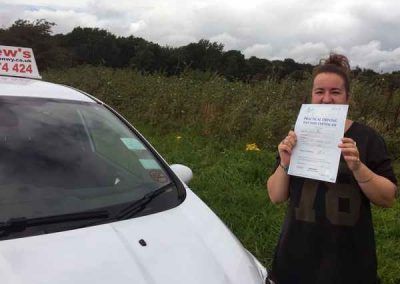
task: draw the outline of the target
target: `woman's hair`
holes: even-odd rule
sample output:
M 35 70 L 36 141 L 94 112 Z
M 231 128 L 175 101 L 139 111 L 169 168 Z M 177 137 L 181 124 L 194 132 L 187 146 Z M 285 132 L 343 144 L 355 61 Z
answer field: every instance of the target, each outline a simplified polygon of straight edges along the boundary
M 313 71 L 313 81 L 317 75 L 321 73 L 333 73 L 339 75 L 343 79 L 345 88 L 346 94 L 349 95 L 350 89 L 350 75 L 351 71 L 348 58 L 343 55 L 334 53 L 330 53 L 329 57 L 326 59 L 321 59 L 319 65 L 316 66 Z

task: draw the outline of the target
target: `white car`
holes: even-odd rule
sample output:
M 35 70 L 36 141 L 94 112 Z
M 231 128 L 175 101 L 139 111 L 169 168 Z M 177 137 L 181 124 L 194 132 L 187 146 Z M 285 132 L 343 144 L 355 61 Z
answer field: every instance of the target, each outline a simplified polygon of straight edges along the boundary
M 190 169 L 181 165 L 168 165 L 147 141 L 118 113 L 102 102 L 87 94 L 72 88 L 34 79 L 0 76 L 0 267 L 1 283 L 8 284 L 73 284 L 104 283 L 133 284 L 155 284 L 160 283 L 209 284 L 216 283 L 258 284 L 267 283 L 267 271 L 242 245 L 223 223 L 186 185 L 193 175 Z

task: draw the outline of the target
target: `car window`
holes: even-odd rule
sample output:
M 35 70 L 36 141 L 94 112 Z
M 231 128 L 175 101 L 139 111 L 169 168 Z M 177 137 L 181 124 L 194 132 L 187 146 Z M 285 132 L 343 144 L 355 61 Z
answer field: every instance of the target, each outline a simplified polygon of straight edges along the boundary
M 0 222 L 13 218 L 33 218 L 78 212 L 122 204 L 141 198 L 145 195 L 171 182 L 171 178 L 156 158 L 133 132 L 111 112 L 101 105 L 92 103 L 33 98 L 2 97 L 0 101 Z M 154 208 L 150 208 L 148 214 L 170 208 L 177 205 L 177 191 L 175 186 Z

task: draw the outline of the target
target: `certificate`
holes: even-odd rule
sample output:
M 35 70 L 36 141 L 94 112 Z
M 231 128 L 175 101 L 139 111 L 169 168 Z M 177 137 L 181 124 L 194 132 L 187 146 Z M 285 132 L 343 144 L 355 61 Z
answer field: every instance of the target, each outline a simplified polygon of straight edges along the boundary
M 335 183 L 336 181 L 341 152 L 338 146 L 344 134 L 345 123 L 348 110 L 348 105 L 329 104 L 303 104 L 299 113 L 294 130 L 297 137 L 297 143 L 292 151 L 288 174 L 303 177 Z

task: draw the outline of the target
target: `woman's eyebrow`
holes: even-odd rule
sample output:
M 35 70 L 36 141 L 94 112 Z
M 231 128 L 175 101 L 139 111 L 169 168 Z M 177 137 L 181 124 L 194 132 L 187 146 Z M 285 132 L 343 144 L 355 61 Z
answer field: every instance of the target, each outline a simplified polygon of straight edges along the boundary
M 331 87 L 333 88 L 326 87 L 328 88 L 322 87 L 316 87 L 312 89 L 315 90 L 323 90 L 327 89 L 332 90 L 343 90 L 343 88 L 337 87 Z

